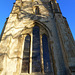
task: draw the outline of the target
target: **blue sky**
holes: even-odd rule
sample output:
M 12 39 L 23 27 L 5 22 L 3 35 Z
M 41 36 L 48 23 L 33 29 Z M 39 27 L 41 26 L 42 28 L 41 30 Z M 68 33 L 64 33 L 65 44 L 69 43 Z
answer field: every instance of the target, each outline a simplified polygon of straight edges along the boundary
M 66 17 L 70 28 L 74 38 L 75 40 L 75 0 L 57 0 L 57 2 L 58 2 L 63 15 L 64 16 Z M 13 3 L 16 1 L 14 0 L 0 0 L 0 35 L 2 30 L 7 17 L 9 17 L 9 15 L 12 9 L 13 5 Z

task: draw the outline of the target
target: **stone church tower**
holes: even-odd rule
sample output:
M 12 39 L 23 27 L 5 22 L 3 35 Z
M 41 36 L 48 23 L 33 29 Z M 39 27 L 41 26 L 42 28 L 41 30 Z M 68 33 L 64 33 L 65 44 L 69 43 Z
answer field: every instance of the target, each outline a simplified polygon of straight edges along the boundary
M 73 37 L 67 22 L 66 18 L 62 16 L 62 14 L 58 4 L 56 1 L 57 0 L 16 0 L 16 2 L 15 2 L 12 10 L 9 17 L 8 17 L 6 21 L 1 35 L 0 48 L 0 75 L 75 75 L 75 45 Z

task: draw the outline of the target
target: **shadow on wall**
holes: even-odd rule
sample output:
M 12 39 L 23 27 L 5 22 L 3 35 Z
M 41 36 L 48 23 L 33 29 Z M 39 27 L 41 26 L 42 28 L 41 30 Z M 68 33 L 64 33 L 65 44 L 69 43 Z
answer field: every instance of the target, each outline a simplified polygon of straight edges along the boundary
M 35 19 L 40 20 L 42 18 L 43 18 L 45 17 L 37 16 L 36 13 L 34 14 L 29 13 L 23 10 L 24 9 L 28 8 L 28 6 L 23 6 L 23 9 L 21 9 L 22 7 L 16 4 L 14 4 L 13 8 L 14 8 L 15 5 L 16 9 L 14 10 L 12 9 L 12 11 L 16 11 L 19 9 L 19 11 L 18 12 L 12 12 L 10 12 L 14 14 L 14 13 L 18 15 L 17 18 L 18 16 L 18 20 L 20 20 L 20 21 L 24 19 L 22 18 L 29 18 L 31 20 L 37 20 Z M 46 4 L 46 3 L 42 1 L 44 0 L 39 0 L 42 2 L 41 5 L 42 3 L 44 7 L 49 11 L 50 11 L 49 7 L 47 6 L 50 5 L 50 2 Z M 8 19 L 9 18 L 7 18 L 5 23 L 1 34 L 1 39 L 2 37 L 4 32 Z M 29 6 L 34 7 L 32 6 L 37 5 L 40 3 L 37 2 L 32 2 L 32 4 L 31 2 Z M 13 27 L 11 29 L 9 26 L 9 29 L 7 31 L 11 30 Z M 20 12 L 20 14 L 18 13 L 19 12 Z M 45 16 L 47 15 L 42 15 Z M 23 1 L 22 3 L 24 3 Z M 38 4 L 36 4 L 36 3 L 37 3 Z M 41 15 L 41 14 L 40 13 L 40 15 Z M 21 16 L 22 15 L 24 16 Z
M 18 15 L 17 18 L 18 16 L 18 21 L 19 19 L 20 21 L 24 19 L 22 18 L 29 18 L 31 20 L 37 20 L 35 19 L 39 20 L 44 17 L 38 16 L 36 14 L 32 14 L 27 12 L 23 10 L 24 9 L 28 8 L 28 6 L 24 6 L 23 9 L 20 8 L 22 7 L 16 4 L 13 5 L 16 7 L 16 9 L 14 10 L 12 8 L 12 11 L 16 11 L 18 10 L 19 7 L 19 10 L 18 12 L 12 12 L 10 12 L 14 14 L 14 13 Z M 49 8 L 46 3 L 41 0 L 39 1 L 43 2 L 40 4 L 43 4 L 44 7 L 49 11 L 50 11 Z M 4 26 L 1 34 L 1 39 L 2 37 L 4 32 L 8 19 L 9 18 L 7 18 Z M 32 4 L 31 2 L 29 6 L 33 7 L 35 5 L 37 4 L 35 3 L 39 4 L 38 2 L 34 3 L 36 2 L 32 2 Z M 15 27 L 11 27 L 11 29 L 9 26 L 9 28 L 6 32 L 10 31 L 12 28 L 16 28 Z M 23 15 L 24 16 L 20 17 L 19 16 Z M 50 5 L 50 1 L 48 4 Z M 19 12 L 20 12 L 20 14 L 18 13 Z M 47 15 L 42 15 L 45 16 Z M 23 3 L 23 2 L 22 1 L 22 3 Z M 13 8 L 14 8 L 14 7 L 13 6 Z M 41 14 L 40 13 L 40 15 L 41 15 Z M 18 7 L 18 8 L 17 8 L 17 7 Z
M 23 10 L 24 9 L 28 8 L 28 6 L 25 6 L 24 5 L 23 9 L 21 9 L 22 7 L 17 5 L 16 3 L 15 5 L 17 9 L 16 9 L 13 11 L 17 11 L 18 9 L 19 7 L 19 11 L 21 13 L 16 12 L 15 14 L 17 14 L 17 17 L 19 21 L 23 20 L 23 18 L 29 18 L 31 20 L 36 20 L 34 19 L 39 20 L 44 17 L 38 16 L 36 14 L 32 14 L 27 12 Z M 41 2 L 48 12 L 50 12 L 49 7 L 47 6 L 50 5 L 50 1 L 49 4 L 47 2 L 47 5 L 44 1 L 43 3 L 43 0 L 40 0 Z M 7 19 L 5 23 L 4 27 L 2 31 L 1 38 L 2 38 L 4 32 L 8 19 Z M 13 36 L 11 37 L 16 36 L 18 35 L 16 34 L 14 35 L 10 34 L 6 36 L 5 35 L 5 39 L 9 36 Z M 63 64 L 63 70 L 64 68 L 63 73 L 65 69 L 66 72 L 65 67 L 64 65 L 66 65 L 64 63 L 60 63 L 62 66 Z M 35 4 L 36 6 L 35 2 L 32 2 L 29 6 L 32 6 L 32 8 Z M 10 27 L 7 31 L 7 32 L 11 30 L 13 27 L 11 29 Z M 62 60 L 63 61 L 64 61 L 63 56 L 61 54 Z M 21 34 L 22 30 L 17 33 L 20 34 Z M 23 16 L 21 16 L 22 13 Z M 47 15 L 42 15 L 45 16 Z M 66 73 L 64 74 L 67 75 Z M 38 75 L 37 73 L 36 75 Z M 37 3 L 38 3 L 38 2 L 37 1 Z M 12 13 L 12 12 L 11 11 L 11 13 Z M 13 14 L 14 14 L 14 13 L 13 12 Z M 40 15 L 41 15 L 41 14 L 40 13 Z M 20 17 L 19 18 L 19 16 L 20 16 Z M 61 53 L 62 53 L 62 52 L 61 51 Z M 18 7 L 18 8 L 17 8 L 17 7 Z
M 40 19 L 43 18 L 42 16 L 46 16 L 47 15 L 37 16 L 37 12 L 35 11 L 34 14 L 29 13 L 23 10 L 29 7 L 28 6 L 30 6 L 33 7 L 34 6 L 37 7 L 37 5 L 39 5 L 42 4 L 48 12 L 50 12 L 50 10 L 48 6 L 51 6 L 49 1 L 49 3 L 43 2 L 43 0 L 40 0 L 41 3 L 39 3 L 37 1 L 35 2 L 30 3 L 28 6 L 23 6 L 23 9 L 22 10 L 20 6 L 16 5 L 18 7 L 21 12 L 20 12 L 20 14 L 17 13 L 19 17 L 21 13 L 23 16 L 21 17 L 20 18 L 18 17 L 19 18 L 19 20 L 22 20 L 23 18 L 29 18 L 30 20 L 35 20 L 37 18 L 38 20 Z M 41 14 L 38 8 L 38 11 L 40 14 L 38 14 L 38 15 L 41 15 Z M 18 9 L 15 9 L 18 10 Z M 36 9 L 35 9 L 36 10 Z

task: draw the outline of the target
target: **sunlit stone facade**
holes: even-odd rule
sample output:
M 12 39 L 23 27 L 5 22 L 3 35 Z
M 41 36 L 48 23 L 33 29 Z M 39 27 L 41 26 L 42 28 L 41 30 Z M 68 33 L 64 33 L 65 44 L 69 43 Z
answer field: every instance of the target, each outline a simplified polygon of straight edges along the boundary
M 66 18 L 62 16 L 61 9 L 60 11 L 59 4 L 55 1 L 57 0 L 16 0 L 16 2 L 15 2 L 12 10 L 9 17 L 8 17 L 6 21 L 1 35 L 0 48 L 0 75 L 75 75 L 75 45 L 73 37 L 67 22 Z

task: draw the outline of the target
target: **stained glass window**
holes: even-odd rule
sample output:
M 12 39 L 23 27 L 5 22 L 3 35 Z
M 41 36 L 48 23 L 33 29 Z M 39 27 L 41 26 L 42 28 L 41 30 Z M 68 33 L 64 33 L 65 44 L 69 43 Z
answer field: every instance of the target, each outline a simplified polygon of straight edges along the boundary
M 32 58 L 32 72 L 41 72 L 41 66 L 40 53 L 40 41 L 39 28 L 40 27 L 36 26 L 33 28 L 33 45 Z
M 44 66 L 43 64 L 44 68 L 45 69 L 43 69 L 45 73 L 51 72 L 51 65 L 49 51 L 48 40 L 46 35 L 44 35 L 46 34 L 42 35 L 42 41 L 41 39 L 42 43 L 43 48 L 42 46 L 43 50 L 43 54 L 41 55 L 40 46 L 40 31 L 39 27 L 35 25 L 33 28 L 33 38 L 32 36 L 33 40 L 32 44 L 33 42 L 32 47 L 33 48 L 31 52 L 32 52 L 32 59 L 31 57 L 32 61 L 30 61 L 30 43 L 31 39 L 30 41 L 31 37 L 28 35 L 26 36 L 24 46 L 23 56 L 22 65 L 22 73 L 29 73 L 29 71 L 32 67 L 32 72 L 41 72 L 42 63 L 41 62 L 41 57 L 42 55 L 43 56 L 43 60 Z M 29 66 L 30 63 L 33 63 L 31 65 L 33 66 Z M 30 69 L 29 70 L 29 68 L 30 68 Z
M 45 74 L 46 72 L 50 72 L 51 71 L 50 58 L 48 45 L 48 40 L 46 35 L 44 34 L 42 38 L 43 46 L 43 53 L 44 65 L 44 70 Z
M 23 54 L 22 67 L 22 74 L 23 72 L 28 73 L 29 71 L 29 62 L 30 56 L 29 58 L 30 54 L 30 36 L 28 34 L 25 39 L 24 48 Z

